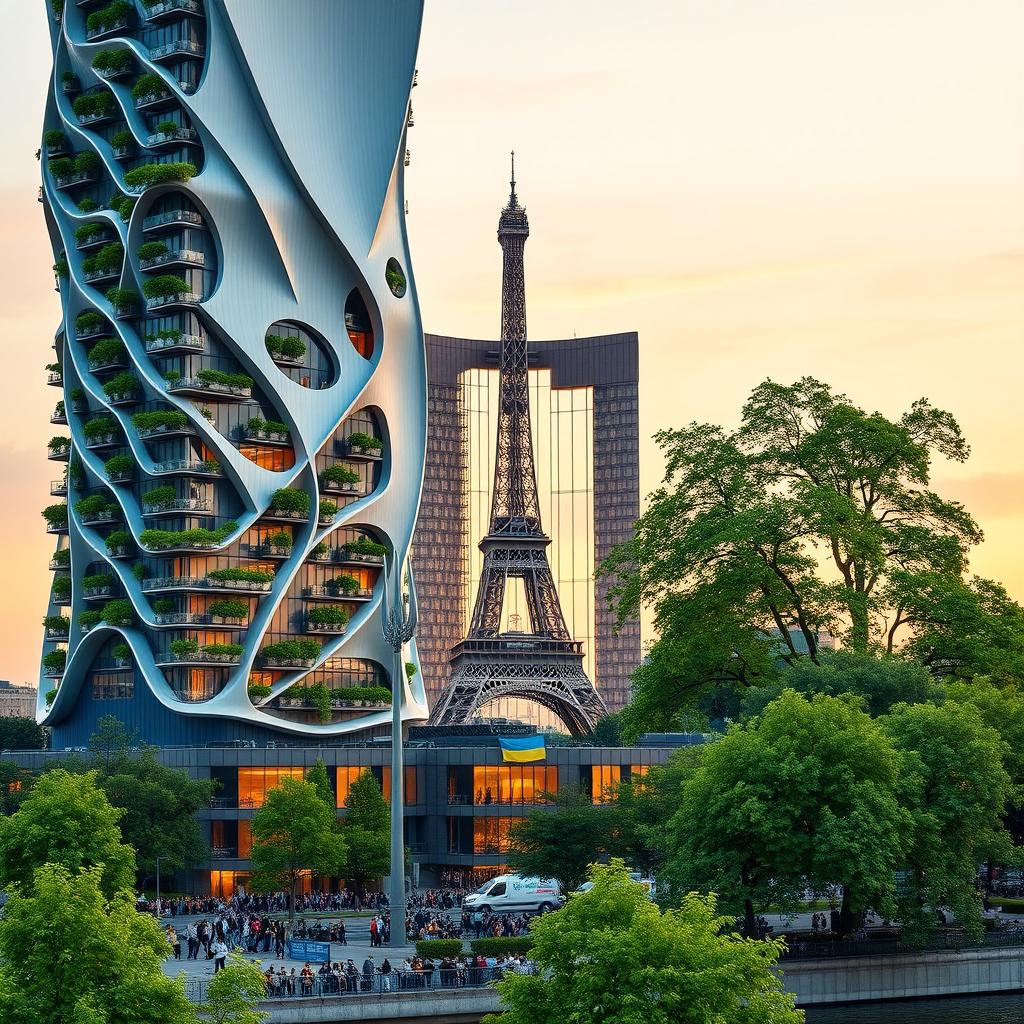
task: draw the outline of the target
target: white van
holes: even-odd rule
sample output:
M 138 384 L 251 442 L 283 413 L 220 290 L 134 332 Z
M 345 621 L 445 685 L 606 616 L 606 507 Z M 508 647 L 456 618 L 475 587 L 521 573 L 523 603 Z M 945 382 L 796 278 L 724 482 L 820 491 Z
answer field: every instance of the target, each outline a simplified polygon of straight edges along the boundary
M 515 875 L 501 875 L 490 880 L 464 899 L 463 908 L 469 911 L 504 913 L 515 912 L 537 912 L 542 913 L 561 907 L 563 902 L 558 884 L 555 880 L 526 877 Z

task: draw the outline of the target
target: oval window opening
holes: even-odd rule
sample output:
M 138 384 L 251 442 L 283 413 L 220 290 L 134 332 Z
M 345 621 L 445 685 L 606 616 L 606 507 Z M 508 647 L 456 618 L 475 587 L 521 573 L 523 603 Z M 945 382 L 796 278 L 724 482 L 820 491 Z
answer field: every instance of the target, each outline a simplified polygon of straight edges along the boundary
M 395 296 L 400 298 L 405 295 L 407 288 L 407 284 L 406 277 L 402 268 L 398 261 L 393 258 L 389 258 L 386 267 L 385 275 L 387 283 L 390 289 Z
M 358 353 L 364 358 L 368 360 L 373 356 L 374 342 L 373 333 L 367 308 L 358 289 L 353 289 L 350 293 L 346 302 L 345 311 L 345 325 L 350 342 Z

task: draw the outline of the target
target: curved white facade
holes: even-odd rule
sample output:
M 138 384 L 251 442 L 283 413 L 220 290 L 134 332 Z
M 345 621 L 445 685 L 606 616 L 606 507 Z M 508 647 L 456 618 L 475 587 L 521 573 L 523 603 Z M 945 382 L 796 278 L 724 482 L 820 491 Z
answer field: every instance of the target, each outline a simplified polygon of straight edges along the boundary
M 215 721 L 297 735 L 335 736 L 388 724 L 387 702 L 345 698 L 350 685 L 403 687 L 406 718 L 426 717 L 421 676 L 390 680 L 391 654 L 380 633 L 385 570 L 397 579 L 411 540 L 422 480 L 425 443 L 425 364 L 421 324 L 404 223 L 405 138 L 422 11 L 420 0 L 179 0 L 123 5 L 69 1 L 53 23 L 54 83 L 46 114 L 43 154 L 61 131 L 57 155 L 43 160 L 43 199 L 56 256 L 66 253 L 67 275 L 59 281 L 65 318 L 56 342 L 74 469 L 67 487 L 69 566 L 57 565 L 55 590 L 41 676 L 39 718 L 69 743 L 88 733 L 97 713 L 117 713 L 150 741 L 181 741 L 189 730 L 169 730 L 160 708 L 204 725 L 195 738 L 213 737 Z M 132 170 L 155 161 L 183 179 L 133 187 Z M 110 286 L 140 293 L 134 315 L 120 316 Z M 136 199 L 126 219 L 109 207 L 107 194 Z M 236 569 L 273 580 L 220 579 Z M 126 547 L 106 543 L 121 530 L 131 534 Z M 103 363 L 118 341 L 124 347 L 113 365 Z M 66 647 L 66 667 L 46 655 Z M 300 640 L 303 656 L 279 646 Z M 270 350 L 286 339 L 291 355 Z M 135 390 L 117 391 L 134 376 Z

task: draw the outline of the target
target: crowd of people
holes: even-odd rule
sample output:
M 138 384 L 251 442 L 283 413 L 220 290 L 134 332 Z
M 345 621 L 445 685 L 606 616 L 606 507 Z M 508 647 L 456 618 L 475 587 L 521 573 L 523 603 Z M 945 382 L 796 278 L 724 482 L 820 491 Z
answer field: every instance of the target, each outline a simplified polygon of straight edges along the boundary
M 212 896 L 176 896 L 172 898 L 160 898 L 159 905 L 155 899 L 139 899 L 138 909 L 163 917 L 223 915 L 229 913 L 267 915 L 289 911 L 290 894 L 286 892 L 267 894 L 250 893 L 240 889 L 228 898 Z M 342 890 L 335 893 L 313 892 L 296 896 L 295 913 L 337 913 L 370 909 L 385 910 L 389 905 L 385 894 L 378 892 L 365 893 L 361 899 L 355 891 Z

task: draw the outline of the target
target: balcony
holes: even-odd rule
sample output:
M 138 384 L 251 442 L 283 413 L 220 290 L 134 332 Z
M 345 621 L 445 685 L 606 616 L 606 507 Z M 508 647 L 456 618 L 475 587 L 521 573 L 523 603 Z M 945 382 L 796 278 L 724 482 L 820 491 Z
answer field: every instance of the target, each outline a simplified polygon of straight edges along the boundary
M 343 547 L 339 550 L 337 561 L 342 564 L 382 566 L 384 563 L 384 554 L 370 554 L 354 551 L 348 547 Z
M 264 512 L 261 519 L 272 521 L 278 521 L 294 523 L 308 523 L 309 515 L 308 511 L 286 510 L 278 509 L 271 507 Z
M 220 653 L 212 654 L 201 650 L 193 653 L 176 655 L 170 652 L 158 653 L 156 657 L 157 663 L 160 667 L 170 667 L 182 665 L 216 667 L 238 665 L 240 661 L 241 655 Z
M 56 408 L 50 417 L 50 423 L 57 425 L 67 425 L 68 421 L 66 416 L 66 412 L 62 409 Z
M 62 479 L 58 480 L 50 481 L 50 495 L 58 497 L 66 497 L 68 492 L 68 485 L 66 479 Z
M 93 327 L 88 327 L 80 330 L 76 327 L 75 332 L 77 340 L 83 342 L 110 334 L 107 324 L 103 323 Z
M 121 112 L 112 104 L 103 109 L 88 113 L 77 115 L 77 120 L 80 127 L 87 128 L 91 128 L 101 126 L 112 122 L 119 118 Z
M 128 66 L 116 68 L 94 69 L 99 77 L 104 80 L 110 81 L 133 76 L 136 70 L 130 63 Z
M 73 76 L 69 79 L 64 79 L 62 82 L 62 90 L 65 96 L 73 95 L 81 90 L 80 81 L 77 76 Z
M 111 22 L 109 25 L 100 25 L 93 29 L 86 31 L 86 38 L 87 42 L 93 42 L 108 38 L 118 34 L 125 34 L 128 29 L 128 17 L 120 17 Z
M 143 221 L 143 232 L 150 232 L 171 231 L 181 227 L 203 226 L 203 218 L 198 212 L 184 209 L 178 209 L 160 213 L 146 217 Z
M 151 297 L 146 299 L 146 307 L 148 312 L 154 312 L 160 310 L 172 308 L 179 306 L 189 306 L 198 305 L 202 300 L 201 296 L 193 291 L 175 294 Z
M 256 582 L 241 580 L 216 580 L 205 577 L 180 577 L 158 577 L 147 579 L 142 582 L 142 589 L 145 593 L 181 590 L 196 591 L 215 590 L 219 592 L 256 593 L 268 593 L 272 586 L 271 582 Z
M 140 400 L 138 393 L 134 390 L 108 394 L 108 403 L 114 407 L 125 407 L 137 404 Z
M 97 172 L 94 170 L 87 170 L 56 178 L 54 180 L 54 187 L 59 190 L 65 190 L 82 186 L 87 185 L 95 184 L 97 180 Z
M 68 533 L 68 526 L 66 521 L 62 522 L 48 523 L 46 527 L 46 532 L 50 534 L 59 535 L 63 535 Z
M 373 594 L 372 588 L 359 588 L 348 591 L 337 588 L 330 588 L 322 586 L 309 586 L 303 588 L 302 595 L 306 598 L 314 598 L 318 600 L 323 600 L 347 602 L 364 602 L 370 600 Z
M 112 594 L 112 584 L 106 584 L 100 586 L 88 587 L 83 589 L 83 596 L 85 600 L 107 600 L 111 598 Z
M 151 507 L 144 507 L 142 514 L 146 517 L 186 513 L 191 514 L 202 514 L 207 515 L 212 514 L 213 509 L 211 500 L 206 499 L 184 498 L 176 498 Z
M 238 847 L 211 847 L 211 860 L 216 861 L 238 859 Z
M 154 63 L 159 63 L 181 59 L 202 59 L 205 54 L 205 47 L 198 41 L 184 38 L 180 38 L 150 49 L 150 60 Z
M 203 399 L 212 394 L 218 397 L 228 398 L 247 399 L 251 397 L 251 387 L 245 387 L 211 382 L 195 378 L 181 378 L 177 380 L 168 382 L 167 389 L 172 394 L 194 395 Z
M 333 481 L 328 481 L 321 484 L 320 489 L 323 494 L 329 494 L 346 496 L 350 497 L 355 496 L 364 496 L 365 492 L 361 481 L 340 483 Z
M 83 276 L 86 283 L 96 285 L 107 282 L 118 280 L 121 274 L 121 268 L 101 268 L 85 272 Z
M 76 240 L 76 248 L 81 251 L 86 251 L 102 247 L 105 244 L 113 239 L 112 234 L 107 226 L 96 225 L 96 231 L 84 238 Z M 82 338 L 81 333 L 78 338 Z
M 291 447 L 290 432 L 283 433 L 264 429 L 254 429 L 245 427 L 245 441 L 266 446 Z
M 135 98 L 134 102 L 137 111 L 153 111 L 172 107 L 177 104 L 177 100 L 170 90 L 165 88 L 156 92 L 146 94 Z
M 176 337 L 159 338 L 161 337 L 147 338 L 145 342 L 145 349 L 147 353 L 199 352 L 205 352 L 205 338 L 199 336 L 182 334 Z
M 315 623 L 307 620 L 305 627 L 305 633 L 314 634 L 342 635 L 347 631 L 348 623 Z
M 273 669 L 305 669 L 312 668 L 315 662 L 316 658 L 308 658 L 286 656 L 282 657 L 261 657 L 261 662 L 265 667 Z
M 158 150 L 168 148 L 174 148 L 180 145 L 199 145 L 198 133 L 192 128 L 180 127 L 170 132 L 160 132 L 149 135 L 145 144 L 147 148 Z
M 94 374 L 99 374 L 123 370 L 127 368 L 127 356 L 123 354 L 116 357 L 115 361 L 111 361 L 111 357 L 88 363 L 89 371 Z
M 70 453 L 70 446 L 62 448 L 50 449 L 47 450 L 47 456 L 48 460 L 60 462 L 68 462 Z
M 159 475 L 182 475 L 206 477 L 219 477 L 223 475 L 223 468 L 211 460 L 207 461 L 193 460 L 169 460 L 155 463 L 153 473 Z
M 70 569 L 70 562 L 55 556 L 48 562 L 48 569 L 51 571 L 65 571 Z
M 336 439 L 336 452 L 347 460 L 363 462 L 381 462 L 382 456 L 383 441 L 376 448 L 362 447 L 353 445 L 349 439 Z
M 51 386 L 63 387 L 63 376 L 62 371 L 56 370 L 58 371 L 48 371 L 46 383 Z
M 67 139 L 62 137 L 60 142 L 45 145 L 46 156 L 50 157 L 57 157 L 69 154 L 70 150 L 68 144 Z
M 101 435 L 94 437 L 87 437 L 85 443 L 86 449 L 95 450 L 118 446 L 120 442 L 116 434 L 111 433 L 109 434 Z
M 205 613 L 183 612 L 179 613 L 156 614 L 154 618 L 155 626 L 194 626 L 215 629 L 237 630 L 245 627 L 247 621 L 243 618 L 228 618 L 221 616 L 215 616 Z
M 183 17 L 204 17 L 203 7 L 199 0 L 164 0 L 148 8 L 146 15 L 147 21 L 158 24 Z
M 163 425 L 150 428 L 136 428 L 138 437 L 143 440 L 157 440 L 194 435 L 195 432 L 191 425 L 185 425 L 180 427 Z
M 201 268 L 205 266 L 205 253 L 186 249 L 180 249 L 168 252 L 157 257 L 140 261 L 140 270 L 145 271 L 166 267 L 179 266 Z
M 293 545 L 284 546 L 272 545 L 269 543 L 264 543 L 250 546 L 250 552 L 255 557 L 273 559 L 285 559 L 290 558 L 293 550 Z
M 126 144 L 112 147 L 113 156 L 117 160 L 126 160 L 132 158 L 135 153 L 135 147 L 133 143 Z
M 83 525 L 96 526 L 110 525 L 119 521 L 119 517 L 115 509 L 108 509 L 81 514 L 80 518 Z

